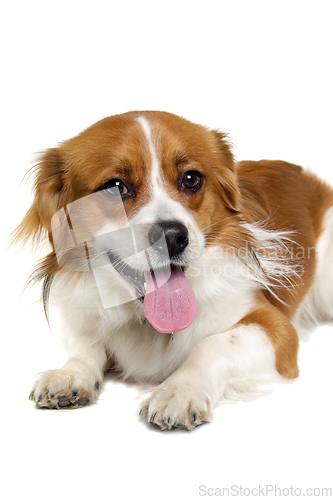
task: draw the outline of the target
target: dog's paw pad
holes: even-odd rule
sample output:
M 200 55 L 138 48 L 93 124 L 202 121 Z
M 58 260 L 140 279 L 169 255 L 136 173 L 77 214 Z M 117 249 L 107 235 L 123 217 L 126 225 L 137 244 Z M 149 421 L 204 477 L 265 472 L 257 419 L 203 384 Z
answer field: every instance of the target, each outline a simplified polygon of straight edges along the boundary
M 72 405 L 70 399 L 66 396 L 59 396 L 58 401 L 58 406 L 60 407 L 64 407 Z M 51 397 L 52 399 L 52 394 Z M 53 397 L 54 399 L 54 394 Z
M 208 398 L 200 395 L 197 391 L 188 389 L 184 390 L 181 386 L 171 386 L 163 387 L 163 384 L 149 394 L 149 397 L 140 411 L 139 415 L 148 422 L 159 426 L 162 430 L 179 429 L 183 429 L 190 430 L 211 420 L 213 412 L 212 405 Z
M 78 406 L 83 406 L 89 403 L 89 398 L 85 396 L 80 396 L 77 402 Z
M 82 407 L 94 402 L 97 398 L 100 385 L 99 381 L 96 382 L 94 378 L 80 375 L 63 370 L 53 370 L 42 373 L 39 379 L 35 384 L 30 394 L 29 399 L 35 402 L 37 407 L 55 409 L 72 409 Z

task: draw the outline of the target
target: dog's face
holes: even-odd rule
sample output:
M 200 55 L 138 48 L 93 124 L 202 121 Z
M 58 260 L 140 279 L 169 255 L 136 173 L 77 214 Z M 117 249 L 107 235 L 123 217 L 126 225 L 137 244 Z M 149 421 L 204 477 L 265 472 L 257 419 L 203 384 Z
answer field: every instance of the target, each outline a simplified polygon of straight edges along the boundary
M 37 234 L 36 222 L 48 231 L 51 243 L 56 247 L 57 231 L 61 209 L 63 219 L 70 220 L 70 227 L 75 230 L 77 244 L 94 246 L 94 256 L 106 255 L 116 270 L 142 294 L 142 287 L 147 281 L 146 273 L 151 269 L 168 269 L 184 272 L 189 264 L 200 257 L 205 247 L 218 243 L 216 235 L 228 232 L 232 226 L 235 214 L 238 210 L 238 193 L 233 158 L 224 135 L 170 114 L 159 112 L 133 112 L 104 119 L 74 138 L 63 143 L 60 147 L 47 151 L 40 163 L 36 179 L 36 199 L 26 224 L 29 232 Z M 136 244 L 141 251 L 128 251 L 134 228 Z

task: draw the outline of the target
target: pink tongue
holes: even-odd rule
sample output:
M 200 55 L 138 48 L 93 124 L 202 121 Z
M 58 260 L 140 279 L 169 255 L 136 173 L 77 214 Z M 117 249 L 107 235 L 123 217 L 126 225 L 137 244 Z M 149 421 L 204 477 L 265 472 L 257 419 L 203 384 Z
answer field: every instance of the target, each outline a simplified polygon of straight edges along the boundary
M 189 282 L 180 268 L 172 268 L 170 277 L 166 283 L 165 271 L 155 271 L 155 280 L 150 273 L 146 273 L 147 291 L 144 300 L 144 311 L 148 320 L 155 329 L 163 333 L 170 333 L 182 330 L 190 326 L 197 314 L 197 303 L 196 298 Z

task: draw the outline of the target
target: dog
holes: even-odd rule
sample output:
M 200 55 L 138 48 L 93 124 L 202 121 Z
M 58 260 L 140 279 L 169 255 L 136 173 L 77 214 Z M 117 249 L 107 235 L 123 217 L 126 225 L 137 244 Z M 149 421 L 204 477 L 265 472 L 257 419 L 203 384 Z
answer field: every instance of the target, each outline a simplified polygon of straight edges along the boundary
M 333 191 L 330 186 L 299 166 L 281 161 L 235 161 L 227 135 L 166 112 L 146 111 L 126 113 L 103 119 L 73 138 L 45 152 L 35 168 L 34 201 L 15 234 L 15 239 L 24 243 L 30 240 L 37 245 L 46 239 L 50 245 L 50 253 L 41 261 L 31 277 L 32 281 L 42 280 L 44 308 L 47 315 L 49 301 L 60 310 L 62 338 L 70 356 L 62 368 L 43 372 L 34 385 L 29 398 L 39 407 L 74 409 L 96 402 L 102 388 L 103 374 L 112 367 L 125 379 L 156 386 L 143 401 L 140 416 L 164 430 L 175 428 L 192 429 L 212 419 L 214 409 L 222 398 L 245 398 L 255 392 L 262 381 L 293 379 L 298 376 L 297 356 L 300 338 L 317 325 L 333 319 Z

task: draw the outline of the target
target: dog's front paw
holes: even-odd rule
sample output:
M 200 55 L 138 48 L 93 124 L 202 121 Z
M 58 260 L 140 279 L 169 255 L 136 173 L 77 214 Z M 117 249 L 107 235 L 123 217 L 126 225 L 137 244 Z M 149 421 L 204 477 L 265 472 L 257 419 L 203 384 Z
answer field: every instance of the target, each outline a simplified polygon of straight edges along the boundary
M 182 380 L 182 376 L 173 381 L 168 379 L 149 393 L 144 405 L 140 411 L 140 415 L 149 422 L 157 425 L 163 430 L 169 430 L 173 428 L 181 428 L 190 430 L 204 423 L 211 421 L 213 413 L 213 409 L 211 401 L 203 391 Z
M 81 407 L 96 401 L 100 387 L 100 382 L 91 374 L 87 374 L 83 375 L 78 373 L 62 369 L 57 369 L 44 372 L 35 383 L 30 394 L 29 399 L 34 401 L 38 407 L 56 409 L 71 409 Z

